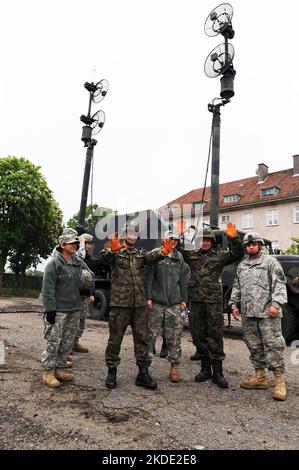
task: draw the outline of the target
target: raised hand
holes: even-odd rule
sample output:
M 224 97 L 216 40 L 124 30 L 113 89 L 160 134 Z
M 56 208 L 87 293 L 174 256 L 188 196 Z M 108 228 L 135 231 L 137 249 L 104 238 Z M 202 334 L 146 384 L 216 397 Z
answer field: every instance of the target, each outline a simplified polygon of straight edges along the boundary
M 176 245 L 176 241 L 172 239 L 168 238 L 162 240 L 162 247 L 161 251 L 164 256 L 166 256 L 171 253 L 172 253 L 174 248 Z
M 120 240 L 118 234 L 118 232 L 116 232 L 109 237 L 109 248 L 112 253 L 118 252 L 123 246 L 123 245 Z
M 237 233 L 236 226 L 235 224 L 229 222 L 228 224 L 227 222 L 227 229 L 224 231 L 228 237 L 232 238 L 236 238 L 237 237 Z

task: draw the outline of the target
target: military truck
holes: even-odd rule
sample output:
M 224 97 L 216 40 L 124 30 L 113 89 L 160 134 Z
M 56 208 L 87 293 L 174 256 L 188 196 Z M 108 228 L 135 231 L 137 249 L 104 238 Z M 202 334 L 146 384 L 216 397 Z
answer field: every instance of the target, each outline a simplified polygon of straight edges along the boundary
M 169 221 L 165 221 L 158 211 L 148 210 L 137 213 L 126 214 L 122 216 L 115 216 L 106 221 L 97 224 L 94 230 L 95 242 L 92 255 L 96 260 L 101 249 L 108 246 L 108 236 L 115 232 L 121 231 L 123 226 L 129 221 L 134 221 L 138 220 L 141 226 L 140 232 L 141 236 L 137 246 L 141 246 L 148 250 L 160 247 L 165 231 L 169 229 Z M 274 254 L 272 249 L 270 240 L 265 239 L 265 248 L 271 256 L 275 256 L 282 266 L 287 279 L 288 303 L 283 308 L 282 331 L 287 342 L 292 341 L 295 337 L 296 331 L 299 326 L 299 255 L 290 256 L 286 255 Z M 99 265 L 95 272 L 95 300 L 89 307 L 89 314 L 91 318 L 99 320 L 106 318 L 108 314 L 109 306 L 111 279 L 110 281 L 110 270 L 109 266 L 103 265 Z M 229 326 L 231 321 L 231 314 L 230 299 L 233 282 L 237 267 L 237 261 L 225 267 L 222 272 L 221 279 L 223 290 L 223 294 L 224 312 L 228 314 Z M 221 230 L 215 230 L 216 241 L 218 250 L 224 250 L 228 249 L 228 239 Z M 245 232 L 238 231 L 239 238 L 243 239 Z

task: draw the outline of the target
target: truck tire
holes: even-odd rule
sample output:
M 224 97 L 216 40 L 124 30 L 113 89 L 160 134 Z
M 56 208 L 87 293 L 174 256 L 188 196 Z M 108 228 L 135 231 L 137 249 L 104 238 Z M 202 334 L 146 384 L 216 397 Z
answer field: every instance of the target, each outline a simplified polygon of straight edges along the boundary
M 107 298 L 104 291 L 101 289 L 97 289 L 95 292 L 95 299 L 93 303 L 89 304 L 89 318 L 91 318 L 95 320 L 101 320 L 105 317 L 106 311 L 107 313 L 108 303 Z
M 287 343 L 291 342 L 294 339 L 296 330 L 296 318 L 294 312 L 292 308 L 289 304 L 285 304 L 282 308 L 283 312 L 282 323 L 281 321 L 282 329 L 282 333 L 284 338 Z

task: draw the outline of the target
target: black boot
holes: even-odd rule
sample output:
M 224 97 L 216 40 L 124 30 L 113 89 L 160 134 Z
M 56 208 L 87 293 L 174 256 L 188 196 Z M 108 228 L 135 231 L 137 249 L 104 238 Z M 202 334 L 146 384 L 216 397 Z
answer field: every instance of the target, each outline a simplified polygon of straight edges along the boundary
M 153 380 L 149 374 L 148 367 L 139 367 L 139 372 L 136 379 L 135 383 L 137 386 L 141 386 L 152 389 L 156 389 L 157 387 L 157 383 Z
M 164 335 L 163 337 L 163 342 L 161 348 L 160 354 L 160 358 L 167 358 L 168 354 L 168 349 L 166 341 Z
M 201 370 L 195 377 L 195 381 L 198 382 L 203 382 L 211 378 L 212 377 L 211 364 L 210 359 L 207 357 L 202 357 L 201 360 Z
M 200 355 L 198 351 L 196 351 L 195 354 L 193 354 L 190 358 L 191 361 L 197 361 L 201 359 Z
M 108 368 L 108 372 L 105 383 L 106 387 L 111 389 L 116 388 L 116 368 Z
M 223 375 L 222 366 L 222 360 L 213 360 L 212 363 L 213 371 L 212 382 L 217 384 L 218 387 L 223 388 L 223 389 L 228 388 L 228 384 L 226 380 Z

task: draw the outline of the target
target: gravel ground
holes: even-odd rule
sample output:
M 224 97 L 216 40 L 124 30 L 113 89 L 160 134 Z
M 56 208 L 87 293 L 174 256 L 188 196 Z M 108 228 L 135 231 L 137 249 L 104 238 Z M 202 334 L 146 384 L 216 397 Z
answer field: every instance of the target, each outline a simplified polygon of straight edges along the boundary
M 288 397 L 287 402 L 276 402 L 271 397 L 272 387 L 266 391 L 247 391 L 239 388 L 240 378 L 252 372 L 247 349 L 240 336 L 225 337 L 225 349 L 227 356 L 224 366 L 224 371 L 230 385 L 228 390 L 221 390 L 209 381 L 201 384 L 195 383 L 194 378 L 199 368 L 199 364 L 188 359 L 194 352 L 189 330 L 184 330 L 182 345 L 182 381 L 176 385 L 168 380 L 169 362 L 155 355 L 150 372 L 158 382 L 158 391 L 152 391 L 133 385 L 137 372 L 132 349 L 132 337 L 130 328 L 125 336 L 122 351 L 122 361 L 118 371 L 118 388 L 108 391 L 104 384 L 106 372 L 104 355 L 108 334 L 107 323 L 88 320 L 82 342 L 90 348 L 89 354 L 74 354 L 73 358 L 75 376 L 75 382 L 54 390 L 42 385 L 40 357 L 44 345 L 42 319 L 38 313 L 41 301 L 32 301 L 32 308 L 28 299 L 9 300 L 0 298 L 0 339 L 4 340 L 6 348 L 5 363 L 0 369 L 0 386 L 2 399 L 0 403 L 0 449 L 140 449 L 144 450 L 201 449 L 299 449 L 299 426 L 298 387 L 299 365 L 292 364 L 291 357 L 295 350 L 288 346 L 286 353 Z

